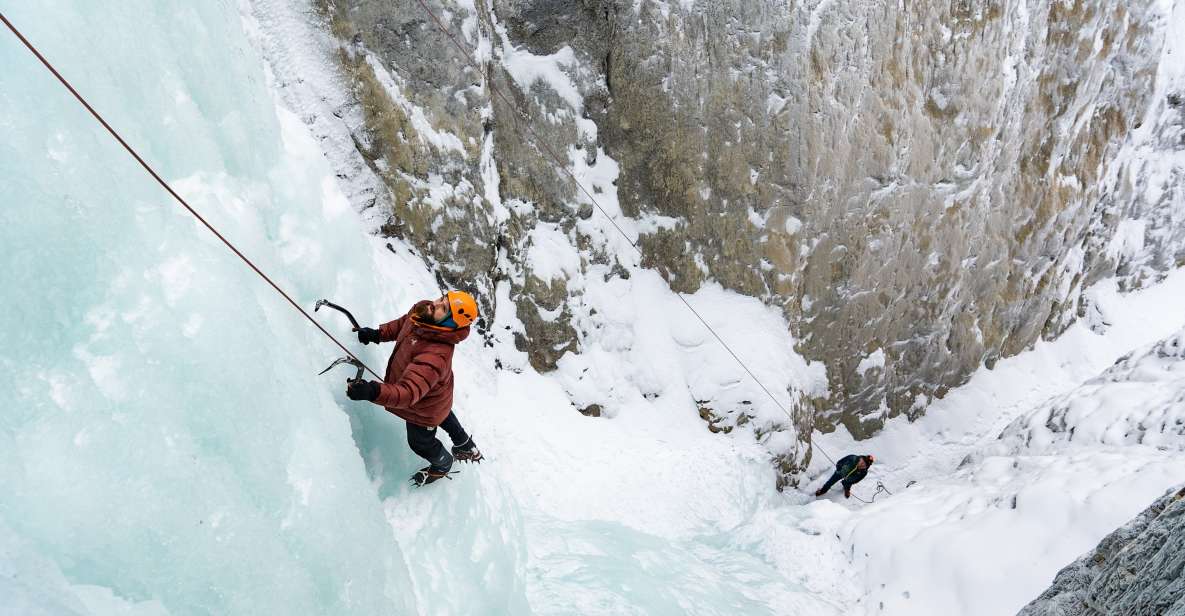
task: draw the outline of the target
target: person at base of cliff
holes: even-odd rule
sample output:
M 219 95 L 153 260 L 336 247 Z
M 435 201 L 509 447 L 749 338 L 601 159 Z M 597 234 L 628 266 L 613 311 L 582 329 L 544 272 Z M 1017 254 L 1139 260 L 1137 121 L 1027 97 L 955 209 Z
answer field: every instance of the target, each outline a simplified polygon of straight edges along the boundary
M 864 479 L 869 468 L 875 460 L 873 455 L 860 455 L 850 454 L 840 459 L 836 464 L 836 470 L 821 488 L 814 493 L 816 497 L 822 496 L 837 482 L 842 482 L 844 497 L 847 498 L 851 497 L 851 486 Z
M 413 485 L 422 486 L 449 475 L 454 459 L 466 462 L 480 462 L 483 458 L 472 437 L 466 433 L 452 409 L 454 379 L 451 367 L 455 345 L 468 338 L 471 323 L 479 316 L 476 302 L 470 294 L 462 291 L 450 291 L 436 300 L 423 300 L 415 304 L 407 314 L 378 328 L 359 328 L 357 337 L 361 343 L 397 342 L 389 361 L 383 383 L 361 379 L 348 381 L 347 396 L 354 400 L 367 400 L 406 421 L 408 447 L 430 464 L 409 478 Z M 450 453 L 436 437 L 436 427 L 443 427 L 454 444 Z

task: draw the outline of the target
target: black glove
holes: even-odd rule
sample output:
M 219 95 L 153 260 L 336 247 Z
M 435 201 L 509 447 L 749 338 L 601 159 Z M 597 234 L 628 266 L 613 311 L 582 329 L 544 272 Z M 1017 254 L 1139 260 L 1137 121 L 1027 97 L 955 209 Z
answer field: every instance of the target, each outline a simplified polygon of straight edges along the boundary
M 363 327 L 357 331 L 359 342 L 363 344 L 375 343 L 376 344 L 380 342 L 380 333 L 378 329 Z
M 380 385 L 378 382 L 359 379 L 357 380 L 349 380 L 347 387 L 347 396 L 353 400 L 364 400 L 373 402 L 378 396 L 380 392 Z
M 848 486 L 844 486 L 844 495 L 845 499 L 850 498 L 851 494 L 851 488 Z

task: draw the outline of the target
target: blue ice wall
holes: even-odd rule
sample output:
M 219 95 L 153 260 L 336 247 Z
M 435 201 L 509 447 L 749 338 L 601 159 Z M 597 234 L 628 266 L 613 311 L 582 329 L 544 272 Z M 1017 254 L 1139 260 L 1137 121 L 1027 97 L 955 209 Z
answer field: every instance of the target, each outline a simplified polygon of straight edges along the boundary
M 5 29 L 0 35 L 0 282 L 4 299 L 0 323 L 0 592 L 5 608 L 22 613 L 332 614 L 409 613 L 417 609 L 407 566 L 354 440 L 348 416 L 316 371 L 339 353 L 164 193 Z M 364 228 L 325 181 L 325 162 L 297 139 L 299 120 L 276 109 L 262 62 L 247 40 L 237 7 L 231 2 L 4 2 L 0 8 L 183 195 L 307 307 L 318 297 L 342 293 L 341 271 L 372 277 Z

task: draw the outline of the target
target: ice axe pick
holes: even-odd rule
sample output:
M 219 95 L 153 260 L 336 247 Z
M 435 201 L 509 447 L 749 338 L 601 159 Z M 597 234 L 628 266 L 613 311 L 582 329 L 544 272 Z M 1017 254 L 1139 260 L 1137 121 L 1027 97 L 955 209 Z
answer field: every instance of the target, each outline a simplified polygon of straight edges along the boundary
M 348 318 L 352 325 L 354 331 L 360 330 L 361 326 L 351 313 L 348 310 L 325 299 L 321 299 L 316 302 L 314 312 L 318 311 L 320 307 L 325 306 L 341 312 Z
M 352 357 L 341 357 L 335 360 L 325 369 L 318 374 L 321 376 L 333 368 L 341 364 L 348 364 L 354 366 L 357 370 L 356 376 L 353 380 L 361 380 L 363 376 L 365 369 L 364 365 L 358 360 Z

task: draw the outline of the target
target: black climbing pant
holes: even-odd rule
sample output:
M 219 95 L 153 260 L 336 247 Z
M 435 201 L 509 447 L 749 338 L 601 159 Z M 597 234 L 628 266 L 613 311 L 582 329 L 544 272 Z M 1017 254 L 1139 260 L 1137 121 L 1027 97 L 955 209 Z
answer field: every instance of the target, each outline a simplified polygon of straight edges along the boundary
M 836 470 L 820 490 L 819 494 L 825 493 L 837 482 L 842 481 L 845 488 L 849 488 L 863 479 L 867 474 L 867 469 L 858 469 L 858 463 L 861 456 L 853 455 L 849 455 L 840 459 L 836 465 Z
M 820 491 L 821 493 L 825 493 L 837 482 L 843 479 L 844 474 L 839 472 L 840 471 L 835 471 L 832 476 L 828 479 L 822 487 Z
M 406 423 L 408 444 L 412 451 L 429 462 L 431 466 L 439 470 L 448 469 L 452 462 L 452 456 L 444 446 L 437 438 L 437 429 L 420 427 L 410 423 Z M 446 431 L 454 444 L 463 444 L 470 438 L 463 428 L 454 413 L 450 411 L 449 416 L 438 426 Z

